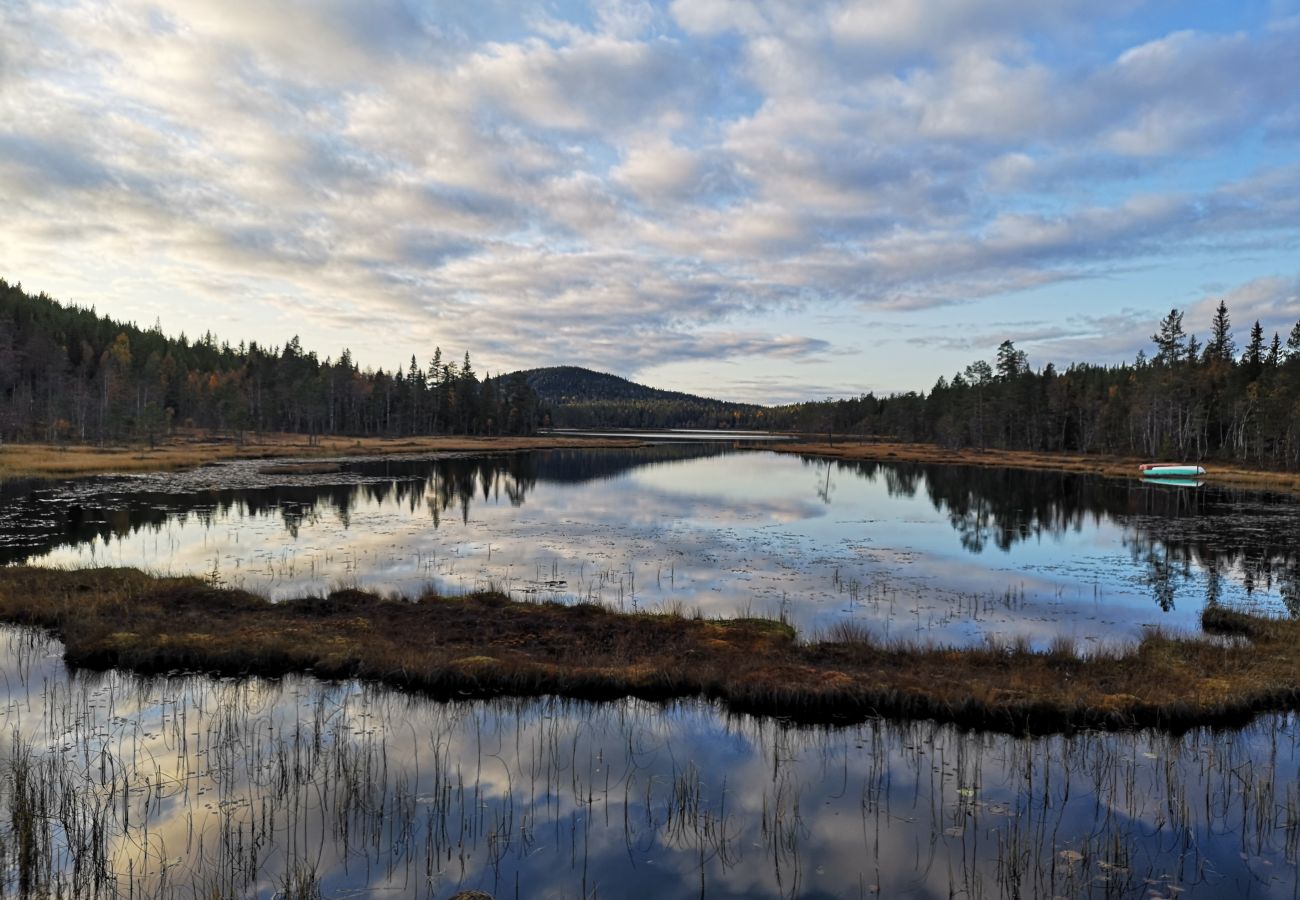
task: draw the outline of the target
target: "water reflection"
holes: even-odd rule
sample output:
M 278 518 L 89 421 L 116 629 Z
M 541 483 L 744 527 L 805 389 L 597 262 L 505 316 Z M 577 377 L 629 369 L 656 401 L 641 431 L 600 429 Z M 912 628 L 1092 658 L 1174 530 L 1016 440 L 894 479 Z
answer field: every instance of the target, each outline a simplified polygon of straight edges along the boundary
M 556 451 L 478 456 L 450 454 L 430 459 L 395 458 L 342 461 L 339 473 L 292 475 L 292 463 L 279 466 L 247 461 L 204 467 L 184 473 L 154 473 L 126 478 L 101 478 L 62 483 L 33 479 L 0 481 L 0 563 L 20 562 L 53 548 L 125 537 L 143 530 L 157 529 L 173 519 L 185 523 L 192 517 L 205 527 L 238 513 L 250 517 L 279 516 L 286 530 L 296 537 L 300 526 L 317 521 L 326 510 L 348 528 L 353 510 L 359 506 L 404 506 L 413 512 L 426 505 L 436 524 L 451 513 L 466 521 L 475 501 L 522 505 L 539 480 L 570 485 L 615 478 L 637 468 L 716 456 L 730 451 L 717 445 L 698 446 L 669 444 L 630 451 Z
M 1145 568 L 1145 580 L 1161 610 L 1173 610 L 1179 585 L 1196 581 L 1207 604 L 1223 600 L 1225 572 L 1236 576 L 1245 595 L 1276 590 L 1290 614 L 1300 613 L 1300 505 L 1289 495 L 1242 491 L 1201 485 L 1193 489 L 1146 480 L 1127 482 L 1069 473 L 988 468 L 943 467 L 870 463 L 839 463 L 840 467 L 864 478 L 883 478 L 891 494 L 913 497 L 923 488 L 935 509 L 946 514 L 964 549 L 977 554 L 992 546 L 1008 554 L 1018 542 L 1048 538 L 1060 542 L 1071 532 L 1078 534 L 1107 522 L 1125 523 L 1124 540 L 1133 561 Z
M 68 675 L 57 658 L 58 646 L 10 628 L 0 633 L 4 739 L 0 744 L 0 801 L 10 813 L 0 823 L 5 896 L 269 896 L 293 876 L 319 885 L 327 896 L 443 897 L 471 887 L 502 897 L 705 897 L 1022 896 L 1293 897 L 1300 840 L 1300 751 L 1292 718 L 1269 717 L 1241 733 L 1075 735 L 1034 740 L 974 734 L 935 725 L 874 722 L 847 729 L 794 729 L 692 703 L 664 708 L 634 701 L 602 705 L 548 701 L 442 704 L 380 690 L 294 678 L 279 683 L 182 677 L 146 680 L 117 673 Z
M 1042 645 L 1061 632 L 1083 641 L 1128 640 L 1149 623 L 1194 630 L 1201 605 L 1218 602 L 1300 613 L 1300 509 L 1292 498 L 1205 486 L 1189 489 L 1050 472 L 819 460 L 705 445 L 672 445 L 635 450 L 565 451 L 428 459 L 348 461 L 337 474 L 266 474 L 258 463 L 225 464 L 184 473 L 1 489 L 0 560 L 75 565 L 128 565 L 196 575 L 280 597 L 345 584 L 411 593 L 432 586 L 444 592 L 493 585 L 521 597 L 593 600 L 626 609 L 699 608 L 708 614 L 785 615 L 807 633 L 854 616 L 887 636 L 968 644 L 1014 633 Z

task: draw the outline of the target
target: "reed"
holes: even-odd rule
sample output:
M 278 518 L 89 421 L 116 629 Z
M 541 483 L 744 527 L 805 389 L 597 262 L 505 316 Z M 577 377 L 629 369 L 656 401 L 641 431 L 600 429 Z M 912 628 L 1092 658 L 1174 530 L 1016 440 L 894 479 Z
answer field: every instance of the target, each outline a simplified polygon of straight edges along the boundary
M 847 728 L 795 728 L 777 719 L 725 715 L 707 705 L 592 704 L 556 699 L 439 704 L 369 685 L 290 677 L 278 681 L 60 673 L 47 659 L 53 643 L 31 630 L 6 629 L 0 643 L 13 702 L 6 711 L 14 736 L 0 745 L 0 896 L 174 900 L 381 895 L 430 899 L 623 894 L 632 883 L 644 894 L 786 897 L 840 893 L 859 896 L 1242 896 L 1296 884 L 1300 804 L 1294 776 L 1300 748 L 1290 719 L 1272 716 L 1241 733 L 1201 729 L 1176 737 L 1150 732 L 1080 734 L 1027 740 L 922 722 L 896 723 L 875 718 Z

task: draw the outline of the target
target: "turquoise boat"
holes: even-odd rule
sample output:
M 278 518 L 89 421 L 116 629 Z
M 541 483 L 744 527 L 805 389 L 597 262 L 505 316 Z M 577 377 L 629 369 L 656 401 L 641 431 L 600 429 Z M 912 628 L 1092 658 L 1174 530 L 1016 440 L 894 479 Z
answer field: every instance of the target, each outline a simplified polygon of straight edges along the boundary
M 1206 470 L 1202 466 L 1183 464 L 1144 464 L 1139 467 L 1144 478 L 1189 478 L 1194 479 L 1206 474 Z
M 1172 487 L 1189 488 L 1193 488 L 1202 486 L 1203 482 L 1199 480 L 1190 478 L 1143 477 L 1142 483 L 1148 485 L 1154 485 Z

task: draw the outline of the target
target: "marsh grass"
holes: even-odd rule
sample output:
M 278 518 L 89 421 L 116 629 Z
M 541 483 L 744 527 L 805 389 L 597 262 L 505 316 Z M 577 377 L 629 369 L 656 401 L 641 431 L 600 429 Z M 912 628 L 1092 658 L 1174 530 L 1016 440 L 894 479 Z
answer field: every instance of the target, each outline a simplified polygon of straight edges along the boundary
M 438 452 L 497 452 L 542 449 L 645 446 L 643 441 L 612 438 L 571 438 L 551 436 L 484 438 L 453 436 L 395 438 L 309 437 L 305 435 L 281 434 L 245 435 L 241 442 L 232 435 L 214 435 L 196 431 L 181 431 L 151 449 L 146 445 L 0 444 L 0 480 L 21 477 L 65 478 L 102 474 L 185 470 L 221 460 L 365 456 Z
M 279 888 L 275 895 L 276 900 L 320 900 L 323 896 L 319 875 L 314 867 L 307 863 L 300 861 L 291 866 L 280 881 Z
M 1150 631 L 1135 646 L 1084 655 L 1063 638 L 1041 653 L 1018 636 L 967 649 L 879 641 L 856 623 L 838 623 L 820 640 L 801 643 L 787 623 L 761 618 L 693 619 L 674 611 L 625 613 L 591 603 L 518 602 L 495 592 L 398 599 L 343 585 L 327 594 L 277 602 L 194 578 L 152 576 L 133 569 L 59 570 L 12 566 L 0 570 L 0 620 L 48 629 L 63 641 L 69 664 L 96 669 L 119 667 L 147 674 L 190 669 L 232 675 L 280 676 L 301 671 L 329 679 L 359 678 L 442 697 L 536 696 L 546 694 L 598 700 L 631 696 L 654 700 L 699 697 L 718 699 L 736 711 L 778 715 L 809 722 L 840 722 L 871 717 L 928 718 L 994 730 L 1047 733 L 1084 727 L 1123 728 L 1153 726 L 1177 731 L 1199 725 L 1241 723 L 1259 712 L 1300 706 L 1300 622 L 1211 608 L 1204 615 L 1205 638 Z

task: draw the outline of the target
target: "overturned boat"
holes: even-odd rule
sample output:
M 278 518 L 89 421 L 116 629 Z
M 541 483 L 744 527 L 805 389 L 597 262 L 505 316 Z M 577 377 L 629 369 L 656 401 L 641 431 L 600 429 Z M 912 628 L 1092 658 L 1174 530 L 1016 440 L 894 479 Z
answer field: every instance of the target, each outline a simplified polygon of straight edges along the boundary
M 1167 463 L 1159 463 L 1155 464 L 1144 464 L 1139 467 L 1143 478 L 1195 479 L 1206 474 L 1206 470 L 1198 465 Z

